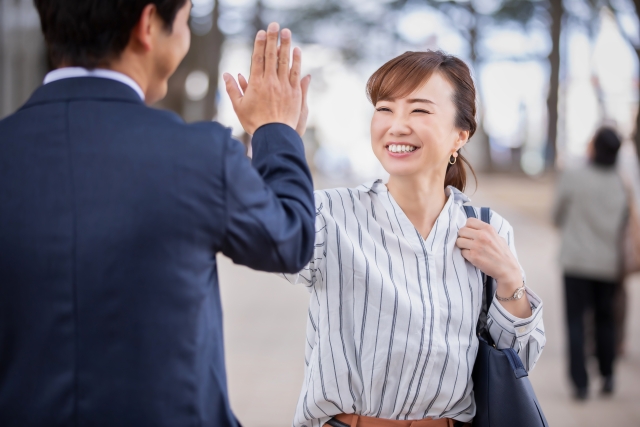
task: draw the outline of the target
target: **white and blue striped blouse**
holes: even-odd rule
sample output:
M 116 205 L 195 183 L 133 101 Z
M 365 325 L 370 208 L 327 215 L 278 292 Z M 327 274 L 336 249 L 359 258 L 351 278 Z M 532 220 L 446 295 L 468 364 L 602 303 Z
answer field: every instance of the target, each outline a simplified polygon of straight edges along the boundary
M 379 180 L 370 185 L 316 191 L 316 245 L 313 259 L 299 275 L 286 275 L 290 282 L 305 284 L 311 293 L 307 330 L 305 379 L 295 414 L 294 426 L 320 427 L 335 414 L 351 413 L 380 418 L 407 420 L 448 417 L 465 422 L 472 420 L 475 412 L 471 374 L 478 347 L 475 329 L 481 306 L 482 286 L 481 272 L 463 258 L 455 244 L 459 229 L 465 226 L 467 218 L 462 206 L 469 198 L 452 186 L 447 189 L 448 200 L 427 239 L 423 239 L 389 193 L 385 184 Z M 491 333 L 499 348 L 512 347 L 517 351 L 527 369 L 533 368 L 545 344 L 541 300 L 529 289 L 528 296 L 533 312 L 528 319 L 515 318 L 494 299 L 488 317 Z M 509 223 L 494 212 L 490 222 L 515 253 L 513 230 Z

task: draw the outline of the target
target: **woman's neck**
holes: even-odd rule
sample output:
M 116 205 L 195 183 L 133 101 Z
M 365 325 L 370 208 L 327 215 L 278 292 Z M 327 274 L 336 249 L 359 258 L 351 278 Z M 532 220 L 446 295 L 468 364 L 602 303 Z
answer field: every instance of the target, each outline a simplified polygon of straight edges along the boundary
M 387 185 L 388 190 L 408 218 L 421 235 L 426 238 L 429 234 L 437 219 L 445 205 L 447 200 L 444 189 L 444 176 L 396 176 L 392 175 Z

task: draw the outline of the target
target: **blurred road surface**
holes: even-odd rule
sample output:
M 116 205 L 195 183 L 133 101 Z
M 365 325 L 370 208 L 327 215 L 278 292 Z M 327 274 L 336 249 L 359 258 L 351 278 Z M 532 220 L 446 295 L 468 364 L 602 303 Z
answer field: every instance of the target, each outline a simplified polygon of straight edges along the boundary
M 514 227 L 519 258 L 527 274 L 528 283 L 545 302 L 544 318 L 548 342 L 540 361 L 530 376 L 542 406 L 552 427 L 640 426 L 640 277 L 634 277 L 627 283 L 629 295 L 629 311 L 626 355 L 617 363 L 617 391 L 610 399 L 600 397 L 596 363 L 591 363 L 591 398 L 585 403 L 573 402 L 566 372 L 563 297 L 560 272 L 556 260 L 559 237 L 548 218 L 554 189 L 552 177 L 537 181 L 522 177 L 496 175 L 480 177 L 477 191 L 466 191 L 475 206 L 489 206 L 509 220 Z M 303 354 L 308 294 L 304 288 L 293 286 L 274 275 L 255 272 L 235 264 L 220 256 L 220 275 L 224 307 L 228 377 L 232 407 L 245 427 L 281 427 L 290 425 L 302 382 L 304 362 Z M 318 188 L 329 187 L 330 183 L 316 180 Z

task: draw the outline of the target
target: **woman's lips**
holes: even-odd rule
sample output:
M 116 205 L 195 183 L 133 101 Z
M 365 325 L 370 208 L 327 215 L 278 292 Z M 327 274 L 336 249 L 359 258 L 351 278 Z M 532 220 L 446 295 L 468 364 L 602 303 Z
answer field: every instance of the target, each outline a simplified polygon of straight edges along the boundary
M 411 155 L 416 152 L 419 148 L 409 144 L 396 144 L 393 143 L 386 145 L 385 149 L 390 156 L 396 158 L 400 158 L 407 157 Z

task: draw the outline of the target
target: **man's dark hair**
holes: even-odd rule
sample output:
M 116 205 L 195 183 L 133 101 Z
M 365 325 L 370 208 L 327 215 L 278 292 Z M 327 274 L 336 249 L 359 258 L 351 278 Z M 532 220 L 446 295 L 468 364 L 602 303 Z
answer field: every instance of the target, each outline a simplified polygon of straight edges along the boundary
M 176 15 L 188 0 L 34 0 L 39 14 L 51 64 L 56 68 L 63 64 L 67 66 L 79 66 L 92 69 L 118 57 L 128 44 L 131 32 L 139 20 L 143 10 L 149 4 L 155 4 L 159 15 L 166 25 L 167 31 L 171 32 Z
M 612 128 L 604 127 L 598 130 L 595 135 L 593 145 L 594 143 L 594 155 L 593 162 L 597 165 L 607 167 L 615 166 L 618 152 L 621 146 L 621 141 L 616 132 Z

